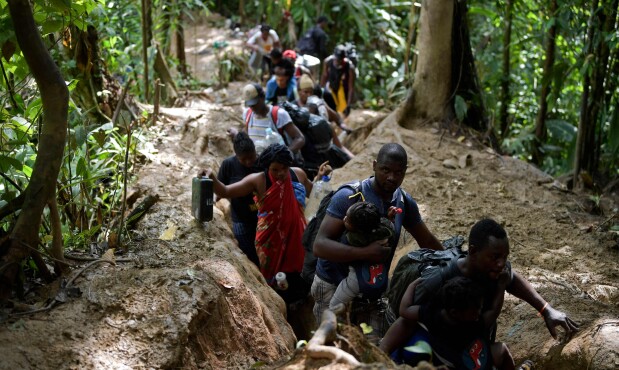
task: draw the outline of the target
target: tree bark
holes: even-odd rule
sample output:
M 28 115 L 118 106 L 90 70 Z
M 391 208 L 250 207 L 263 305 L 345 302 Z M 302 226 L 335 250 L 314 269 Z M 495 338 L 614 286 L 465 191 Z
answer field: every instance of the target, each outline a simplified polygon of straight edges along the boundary
M 188 72 L 186 58 L 185 50 L 184 33 L 184 25 L 183 27 L 184 17 L 182 11 L 178 18 L 175 35 L 176 35 L 176 48 L 177 58 L 179 62 L 179 71 L 183 79 L 188 78 Z
M 38 150 L 31 179 L 25 191 L 25 198 L 22 210 L 8 241 L 0 245 L 1 264 L 0 269 L 0 296 L 5 297 L 10 293 L 10 289 L 16 282 L 19 263 L 36 250 L 39 240 L 39 232 L 42 212 L 49 199 L 55 196 L 56 183 L 63 156 L 67 130 L 69 92 L 59 69 L 52 59 L 40 35 L 28 0 L 7 0 L 17 40 L 27 63 L 40 90 L 43 109 L 43 119 Z
M 574 157 L 573 188 L 579 188 L 581 184 L 579 178 L 585 153 L 585 142 L 590 124 L 588 113 L 589 96 L 591 80 L 591 73 L 586 70 L 583 80 L 583 93 L 581 98 L 580 113 L 580 117 L 576 144 Z M 598 7 L 599 0 L 594 0 L 591 10 L 591 15 L 588 24 L 586 43 L 586 49 L 585 58 L 592 58 L 595 30 L 595 12 Z
M 555 19 L 547 34 L 545 58 L 542 77 L 542 86 L 539 101 L 539 108 L 536 119 L 535 132 L 535 139 L 533 142 L 532 155 L 533 163 L 539 166 L 543 161 L 544 156 L 541 147 L 546 142 L 547 138 L 546 119 L 548 107 L 548 97 L 550 94 L 550 87 L 552 78 L 555 56 L 557 25 L 556 19 L 558 7 L 557 0 L 552 0 L 550 6 L 549 12 L 551 19 Z
M 603 117 L 599 117 L 600 113 L 604 111 L 605 91 L 613 91 L 607 89 L 609 69 L 610 48 L 607 40 L 604 35 L 608 35 L 614 32 L 617 13 L 617 0 L 610 3 L 604 4 L 598 13 L 598 24 L 600 28 L 600 34 L 604 36 L 599 38 L 599 43 L 597 46 L 595 55 L 596 61 L 594 66 L 591 96 L 589 107 L 589 113 L 592 126 L 588 133 L 585 144 L 586 159 L 584 162 L 584 167 L 590 174 L 594 175 L 598 173 L 598 165 L 601 152 L 602 140 L 601 135 L 603 131 Z M 598 133 L 597 139 L 596 132 Z
M 435 121 L 445 119 L 449 111 L 448 101 L 451 89 L 452 21 L 453 23 L 454 4 L 452 0 L 426 0 L 422 3 L 417 47 L 419 53 L 413 86 L 408 95 L 399 113 L 398 122 L 403 127 L 410 128 L 416 125 L 419 120 Z
M 150 46 L 152 39 L 152 31 L 151 27 L 152 23 L 151 10 L 151 0 L 141 0 L 141 9 L 142 31 L 142 50 L 143 68 L 144 90 L 145 99 L 149 102 L 150 98 L 149 68 L 148 57 L 148 47 Z
M 510 89 L 510 81 L 511 65 L 510 61 L 511 57 L 511 37 L 513 13 L 513 2 L 517 0 L 506 0 L 505 18 L 505 26 L 503 38 L 503 56 L 502 65 L 503 75 L 501 79 L 501 106 L 499 115 L 499 119 L 501 131 L 501 138 L 505 139 L 509 130 L 509 120 L 508 109 L 511 102 Z
M 409 64 L 410 56 L 412 45 L 416 37 L 416 24 L 415 20 L 417 15 L 417 7 L 414 2 L 415 1 L 411 2 L 411 7 L 409 17 L 409 26 L 404 57 L 404 73 L 406 78 L 410 78 L 409 73 L 410 69 Z

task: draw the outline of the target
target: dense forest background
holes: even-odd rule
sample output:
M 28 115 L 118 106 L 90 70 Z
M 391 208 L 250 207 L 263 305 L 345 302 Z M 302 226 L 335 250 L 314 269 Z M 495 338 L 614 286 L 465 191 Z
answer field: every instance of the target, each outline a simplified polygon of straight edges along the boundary
M 233 80 L 253 78 L 246 64 L 248 52 L 239 53 L 220 45 L 209 45 L 219 60 L 219 72 L 203 82 L 195 79 L 187 66 L 184 44 L 184 26 L 193 18 L 213 11 L 229 18 L 226 25 L 239 26 L 238 36 L 264 21 L 276 29 L 286 47 L 293 48 L 297 39 L 322 13 L 331 19 L 328 49 L 346 41 L 356 45 L 359 76 L 356 87 L 359 106 L 379 110 L 392 110 L 401 105 L 414 85 L 418 59 L 425 51 L 416 43 L 424 4 L 407 1 L 360 0 L 272 1 L 239 1 L 162 0 L 120 1 L 0 0 L 1 93 L 0 120 L 0 254 L 4 260 L 0 272 L 11 286 L 18 271 L 52 279 L 42 255 L 53 261 L 56 274 L 63 273 L 63 248 L 84 249 L 101 240 L 120 250 L 126 245 L 126 227 L 141 214 L 124 217 L 132 168 L 149 157 L 148 128 L 157 113 L 149 115 L 140 103 L 174 105 L 189 91 L 220 87 Z M 586 188 L 595 204 L 603 193 L 617 185 L 619 159 L 619 33 L 617 29 L 619 0 L 563 0 L 441 1 L 453 7 L 452 34 L 453 55 L 451 91 L 444 122 L 485 140 L 503 153 L 534 163 L 554 177 L 563 177 L 568 187 Z M 61 146 L 49 150 L 52 140 Z M 35 213 L 44 213 L 41 223 Z M 69 92 L 62 100 L 64 85 Z M 40 47 L 32 46 L 36 36 Z

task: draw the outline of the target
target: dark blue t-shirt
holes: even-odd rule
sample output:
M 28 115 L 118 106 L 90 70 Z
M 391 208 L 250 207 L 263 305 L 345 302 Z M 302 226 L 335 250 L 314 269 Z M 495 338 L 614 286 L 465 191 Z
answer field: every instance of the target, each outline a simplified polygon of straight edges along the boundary
M 410 195 L 399 188 L 393 194 L 391 201 L 383 201 L 381 197 L 376 193 L 371 186 L 375 178 L 371 177 L 362 181 L 360 190 L 366 202 L 370 202 L 377 206 L 382 216 L 386 218 L 390 206 L 402 208 L 403 212 L 396 215 L 394 225 L 395 235 L 390 246 L 392 250 L 388 260 L 385 263 L 386 269 L 385 274 L 388 275 L 389 268 L 400 236 L 402 225 L 406 228 L 410 228 L 423 222 L 416 202 Z M 329 216 L 343 220 L 349 207 L 353 204 L 361 200 L 360 195 L 352 196 L 356 193 L 351 187 L 342 187 L 333 196 L 328 207 L 326 212 Z M 339 284 L 348 274 L 348 268 L 349 264 L 343 263 L 336 263 L 320 258 L 319 257 L 316 269 L 316 274 L 322 279 L 332 284 Z
M 236 156 L 232 156 L 225 159 L 222 163 L 217 176 L 218 180 L 222 182 L 223 184 L 228 185 L 238 182 L 248 175 L 256 172 L 260 172 L 262 170 L 255 168 L 248 168 L 242 165 Z M 257 225 L 257 208 L 254 202 L 252 194 L 246 196 L 237 198 L 233 198 L 230 200 L 231 204 L 231 211 L 232 221 L 238 223 L 244 223 L 250 225 Z

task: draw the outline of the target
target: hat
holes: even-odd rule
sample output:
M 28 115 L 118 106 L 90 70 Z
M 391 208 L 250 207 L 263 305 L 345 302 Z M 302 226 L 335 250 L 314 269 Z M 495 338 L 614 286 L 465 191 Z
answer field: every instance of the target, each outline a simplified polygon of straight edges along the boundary
M 334 51 L 334 55 L 338 58 L 341 59 L 346 57 L 346 48 L 342 45 L 337 45 Z
M 293 50 L 288 49 L 290 50 L 285 50 L 282 55 L 283 55 L 284 58 L 288 58 L 293 60 L 294 61 L 296 60 L 297 56 L 296 52 Z
M 266 97 L 263 88 L 259 84 L 255 83 L 251 83 L 246 85 L 243 89 L 242 95 L 245 102 L 245 106 L 249 107 L 254 105 L 258 103 L 260 99 Z
M 310 76 L 306 75 L 308 74 L 303 74 L 300 79 L 299 82 L 299 87 L 301 90 L 314 87 L 314 83 Z
M 268 24 L 262 24 L 260 28 L 261 31 L 264 32 L 268 32 L 272 29 L 271 28 Z

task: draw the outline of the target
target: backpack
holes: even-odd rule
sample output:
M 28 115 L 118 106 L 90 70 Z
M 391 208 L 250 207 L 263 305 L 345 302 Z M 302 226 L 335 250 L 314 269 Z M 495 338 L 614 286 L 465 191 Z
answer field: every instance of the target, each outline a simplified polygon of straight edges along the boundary
M 352 62 L 356 69 L 357 67 L 358 69 L 358 55 L 357 53 L 355 44 L 351 42 L 345 42 L 344 46 L 346 50 L 346 57 Z
M 316 47 L 314 39 L 313 34 L 314 29 L 312 28 L 306 32 L 298 42 L 297 45 L 297 50 L 299 50 L 300 54 L 308 54 L 313 55 L 315 52 L 315 47 Z
M 456 236 L 442 242 L 445 250 L 435 250 L 424 248 L 412 251 L 401 257 L 397 264 L 390 281 L 388 290 L 385 294 L 388 300 L 390 307 L 396 318 L 399 316 L 399 309 L 402 298 L 409 284 L 421 277 L 424 271 L 431 268 L 443 268 L 459 258 L 467 254 L 460 249 L 464 242 L 464 237 L 460 236 Z
M 321 200 L 318 209 L 314 218 L 312 218 L 306 227 L 302 236 L 302 244 L 305 250 L 304 265 L 300 276 L 311 285 L 313 281 L 317 262 L 317 258 L 313 254 L 313 245 L 319 228 L 326 214 L 326 211 L 333 196 L 338 191 L 346 187 L 351 188 L 355 193 L 360 193 L 361 185 L 361 181 L 356 181 L 356 182 L 345 184 L 341 186 L 336 190 L 329 193 Z M 363 197 L 355 197 L 357 200 Z
M 299 107 L 290 103 L 286 102 L 281 104 L 281 107 L 287 111 L 295 124 L 306 137 L 318 154 L 325 154 L 328 152 L 332 142 L 332 130 L 330 125 L 323 117 L 309 113 L 307 109 L 303 107 Z
M 279 129 L 277 128 L 278 114 L 279 106 L 272 106 L 271 111 L 271 116 L 272 122 L 274 126 L 280 134 L 284 139 L 285 141 L 285 137 L 283 134 L 284 132 L 283 128 Z M 253 110 L 250 108 L 248 108 L 245 120 L 246 128 L 246 132 L 248 132 L 249 124 L 251 117 L 253 114 Z

